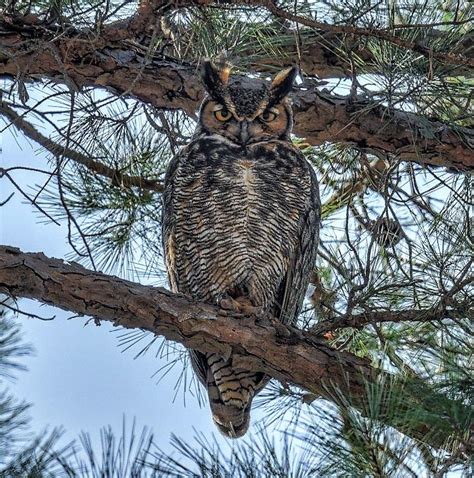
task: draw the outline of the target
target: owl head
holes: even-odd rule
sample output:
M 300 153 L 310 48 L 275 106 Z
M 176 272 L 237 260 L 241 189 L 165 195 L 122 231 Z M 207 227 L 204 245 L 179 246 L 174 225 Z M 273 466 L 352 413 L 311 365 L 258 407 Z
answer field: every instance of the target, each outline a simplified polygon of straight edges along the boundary
M 288 96 L 298 72 L 296 66 L 286 69 L 277 74 L 270 83 L 260 80 L 240 76 L 230 77 L 230 67 L 216 68 L 211 62 L 207 61 L 202 66 L 202 82 L 208 94 L 201 105 L 199 117 L 199 133 L 220 135 L 233 142 L 244 147 L 254 143 L 278 139 L 287 140 L 291 132 L 293 124 L 293 114 Z

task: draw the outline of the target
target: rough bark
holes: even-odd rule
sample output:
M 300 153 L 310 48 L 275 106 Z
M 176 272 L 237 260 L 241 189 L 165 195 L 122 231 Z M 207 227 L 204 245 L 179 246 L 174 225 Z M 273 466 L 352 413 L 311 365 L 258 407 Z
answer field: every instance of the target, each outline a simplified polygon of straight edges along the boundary
M 392 44 L 407 50 L 411 50 L 429 59 L 435 59 L 449 64 L 462 65 L 469 67 L 474 67 L 474 58 L 465 55 L 459 52 L 443 52 L 437 51 L 417 41 L 407 40 L 395 35 L 388 29 L 358 27 L 354 25 L 330 24 L 324 23 L 311 18 L 301 16 L 278 7 L 273 0 L 242 0 L 243 2 L 252 4 L 256 6 L 261 6 L 265 8 L 277 17 L 282 18 L 313 29 L 319 29 L 327 32 L 351 35 L 358 37 L 372 38 L 376 38 Z
M 142 285 L 88 270 L 77 264 L 49 258 L 40 253 L 23 253 L 15 248 L 0 245 L 0 291 L 14 296 L 34 299 L 82 315 L 89 315 L 128 328 L 140 328 L 201 351 L 218 353 L 224 356 L 233 355 L 233 360 L 252 370 L 262 371 L 280 380 L 297 385 L 316 395 L 338 402 L 342 397 L 365 414 L 373 412 L 366 402 L 367 387 L 378 382 L 396 384 L 396 379 L 370 365 L 368 361 L 349 353 L 333 349 L 322 339 L 306 332 L 287 327 L 274 321 L 247 317 L 235 317 L 213 306 L 194 302 L 181 295 L 173 294 L 166 290 Z M 399 387 L 399 413 L 389 413 L 379 412 L 378 418 L 434 446 L 440 446 L 453 433 L 459 432 L 457 424 L 450 421 L 454 406 L 463 407 L 451 401 L 443 428 L 431 434 L 429 424 L 420 422 L 415 428 L 403 429 L 403 415 L 415 402 L 418 406 L 425 400 L 428 407 L 433 407 L 432 395 L 422 381 Z
M 196 76 L 196 66 L 149 55 L 140 45 L 124 40 L 112 39 L 110 31 L 102 35 L 91 32 L 78 32 L 70 28 L 67 33 L 55 35 L 47 29 L 32 25 L 16 27 L 10 23 L 0 22 L 0 76 L 9 76 L 21 81 L 46 79 L 65 84 L 74 89 L 85 87 L 103 87 L 117 94 L 131 96 L 162 109 L 180 109 L 193 116 L 204 92 Z M 318 91 L 315 85 L 309 84 L 295 93 L 295 133 L 315 146 L 328 142 L 339 142 L 351 145 L 369 152 L 389 153 L 402 160 L 462 170 L 474 170 L 474 132 L 469 128 L 454 127 L 416 115 L 396 110 L 391 110 L 364 99 L 355 99 Z

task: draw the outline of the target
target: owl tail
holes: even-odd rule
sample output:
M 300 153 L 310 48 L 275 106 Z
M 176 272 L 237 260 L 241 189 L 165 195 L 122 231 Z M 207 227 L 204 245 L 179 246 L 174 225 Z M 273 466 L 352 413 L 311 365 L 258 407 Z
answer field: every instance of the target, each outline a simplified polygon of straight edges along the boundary
M 206 354 L 208 366 L 207 383 L 209 398 L 213 419 L 218 428 L 226 437 L 235 438 L 243 436 L 249 428 L 251 403 L 256 393 L 268 382 L 268 378 L 263 374 L 245 370 L 232 368 L 232 359 L 227 360 L 215 354 Z

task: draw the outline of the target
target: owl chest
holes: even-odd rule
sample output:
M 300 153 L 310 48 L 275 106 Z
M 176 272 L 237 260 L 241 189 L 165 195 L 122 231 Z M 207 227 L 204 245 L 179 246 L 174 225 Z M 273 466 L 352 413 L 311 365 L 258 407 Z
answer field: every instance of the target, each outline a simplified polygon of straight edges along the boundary
M 264 161 L 246 158 L 227 158 L 219 155 L 218 161 L 211 164 L 191 165 L 180 173 L 176 190 L 176 199 L 179 204 L 176 225 L 176 232 L 184 249 L 199 255 L 201 262 L 224 258 L 232 263 L 245 261 L 249 267 L 257 268 L 259 260 L 266 260 L 269 253 L 277 260 L 283 263 L 291 252 L 304 205 L 301 195 L 303 182 L 298 168 L 285 168 L 273 161 Z
M 284 168 L 272 161 L 265 162 L 244 158 L 227 158 L 220 156 L 216 164 L 186 165 L 177 176 L 175 186 L 175 232 L 177 248 L 177 263 L 178 275 L 186 282 L 185 291 L 198 298 L 208 300 L 236 287 L 243 287 L 257 303 L 266 304 L 272 300 L 265 286 L 269 281 L 277 285 L 285 275 L 288 263 L 296 244 L 298 227 L 304 205 L 301 195 L 304 185 L 297 168 Z
M 272 230 L 278 225 L 280 235 L 287 230 L 289 234 L 298 219 L 301 206 L 301 199 L 298 192 L 299 188 L 297 178 L 288 171 L 284 172 L 279 170 L 274 163 L 263 164 L 244 158 L 225 162 L 218 167 L 200 168 L 187 172 L 179 192 L 182 197 L 183 216 L 180 222 L 193 224 L 197 240 L 201 229 L 211 236 L 218 235 L 214 239 L 218 241 L 232 238 L 246 243 L 257 236 L 261 242 L 276 231 Z

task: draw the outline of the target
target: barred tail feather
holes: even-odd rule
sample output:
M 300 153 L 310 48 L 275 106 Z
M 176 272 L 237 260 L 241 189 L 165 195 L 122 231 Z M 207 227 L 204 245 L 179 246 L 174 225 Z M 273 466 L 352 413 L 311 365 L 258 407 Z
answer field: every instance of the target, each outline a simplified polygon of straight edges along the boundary
M 255 393 L 259 390 L 269 381 L 263 374 L 245 370 L 232 368 L 232 359 L 227 360 L 215 354 L 206 354 L 207 366 L 207 385 L 211 410 L 213 415 L 213 419 L 219 430 L 227 437 L 236 438 L 243 436 L 249 428 L 251 403 Z

